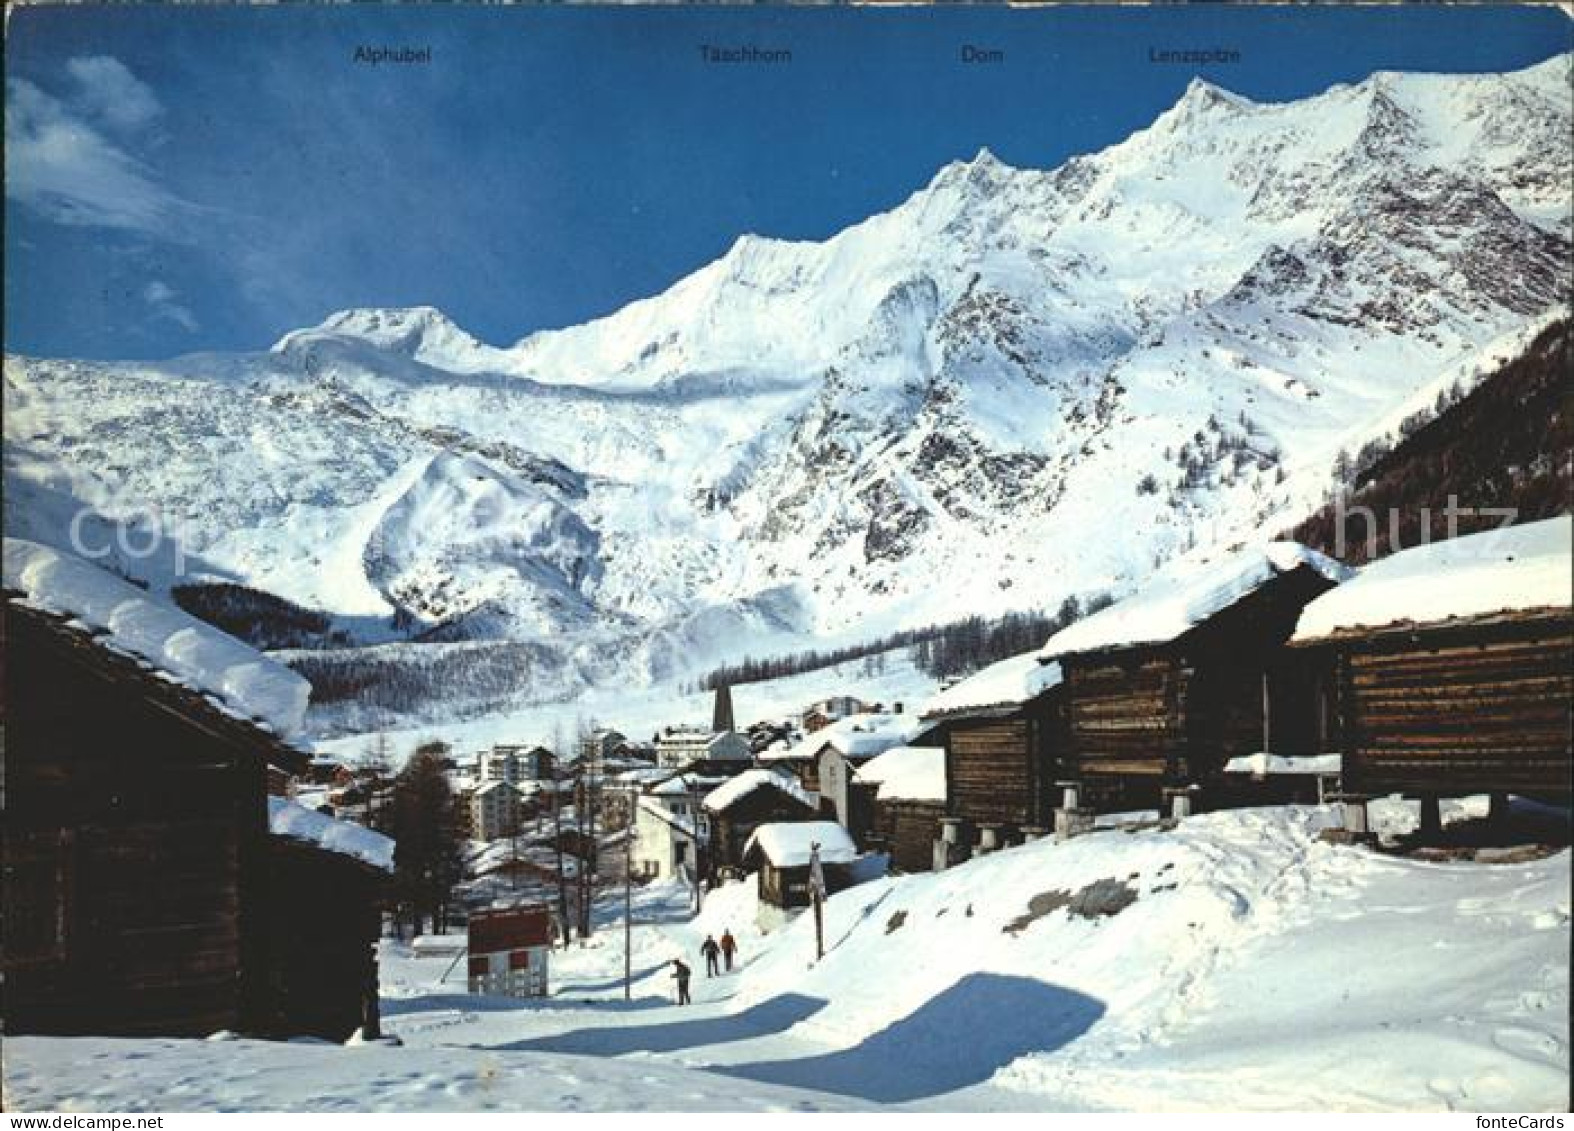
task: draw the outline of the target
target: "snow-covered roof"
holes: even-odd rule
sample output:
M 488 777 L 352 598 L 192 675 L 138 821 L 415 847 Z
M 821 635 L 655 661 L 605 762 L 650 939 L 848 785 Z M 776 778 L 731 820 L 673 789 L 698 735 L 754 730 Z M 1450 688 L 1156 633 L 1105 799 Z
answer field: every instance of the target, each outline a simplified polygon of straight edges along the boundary
M 721 812 L 755 791 L 764 788 L 773 788 L 796 799 L 812 809 L 815 802 L 795 778 L 767 769 L 750 769 L 734 777 L 705 796 L 702 803 L 705 808 L 713 812 Z
M 678 815 L 671 811 L 657 799 L 649 796 L 641 796 L 638 800 L 639 809 L 662 821 L 693 839 L 700 839 L 696 831 L 695 823 L 691 817 Z
M 309 681 L 240 641 L 174 607 L 159 602 L 132 584 L 80 558 L 28 541 L 6 537 L 3 550 L 3 584 L 27 606 L 72 619 L 72 623 L 93 634 L 101 647 L 140 659 L 176 681 L 203 694 L 230 714 L 259 723 L 283 738 L 297 733 L 301 728 L 311 689 Z
M 905 743 L 926 727 L 918 717 L 907 714 L 880 714 L 864 713 L 847 717 L 811 733 L 796 744 L 783 750 L 770 750 L 758 754 L 759 761 L 785 761 L 814 759 L 828 744 L 848 758 L 870 758 L 893 746 Z
M 833 821 L 812 821 L 796 823 L 773 823 L 759 826 L 744 847 L 745 858 L 757 847 L 772 865 L 778 867 L 796 867 L 809 864 L 811 847 L 818 842 L 822 864 L 852 863 L 857 857 L 857 849 L 846 829 Z
M 698 792 L 704 794 L 726 781 L 727 777 L 690 774 L 680 774 L 671 777 L 648 790 L 649 794 L 660 796 L 684 795 Z
M 1071 625 L 1052 636 L 1038 655 L 1048 659 L 1108 649 L 1170 642 L 1284 574 L 1306 566 L 1336 584 L 1353 575 L 1352 569 L 1310 548 L 1291 542 L 1272 542 L 1235 551 L 1217 561 L 1200 567 L 1187 563 L 1161 570 L 1137 594 Z
M 1043 662 L 1038 649 L 996 662 L 934 696 L 924 705 L 923 714 L 927 716 L 944 716 L 974 710 L 1022 704 L 1061 684 L 1064 677 L 1059 663 Z
M 939 747 L 899 746 L 886 751 L 855 772 L 858 781 L 876 786 L 876 796 L 883 800 L 946 801 L 945 749 Z
M 270 834 L 309 843 L 323 849 L 354 858 L 381 870 L 390 872 L 394 870 L 395 841 L 359 824 L 338 820 L 286 799 L 269 796 L 268 801 Z
M 1363 568 L 1354 579 L 1312 601 L 1303 611 L 1292 640 L 1312 641 L 1359 629 L 1384 628 L 1401 624 L 1434 624 L 1450 620 L 1544 608 L 1571 607 L 1571 569 L 1574 565 L 1574 529 L 1568 517 L 1558 518 L 1436 542 L 1398 552 Z

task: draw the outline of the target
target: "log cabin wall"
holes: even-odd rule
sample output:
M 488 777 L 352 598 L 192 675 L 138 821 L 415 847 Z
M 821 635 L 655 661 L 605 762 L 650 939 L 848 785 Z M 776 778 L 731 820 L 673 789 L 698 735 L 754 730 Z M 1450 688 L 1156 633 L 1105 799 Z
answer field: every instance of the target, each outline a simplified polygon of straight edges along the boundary
M 1066 661 L 1069 708 L 1070 747 L 1079 773 L 1086 775 L 1111 774 L 1160 776 L 1178 742 L 1177 729 L 1182 670 L 1170 657 L 1134 649 L 1130 655 L 1115 659 L 1107 657 Z
M 933 868 L 934 841 L 939 834 L 940 820 L 945 814 L 945 804 L 939 801 L 878 800 L 874 802 L 873 831 L 880 850 L 889 854 L 894 869 L 903 873 L 926 872 Z
M 711 863 L 713 867 L 737 867 L 743 865 L 743 849 L 757 828 L 767 823 L 804 821 L 816 818 L 816 812 L 793 797 L 774 788 L 760 787 L 747 794 L 721 813 L 712 813 Z
M 43 615 L 7 604 L 7 730 L 4 907 L 4 1022 L 7 1033 L 198 1036 L 248 1025 L 258 990 L 247 976 L 259 958 L 259 938 L 248 935 L 243 910 L 266 831 L 265 759 L 237 739 L 237 725 L 197 702 L 187 714 L 173 704 L 178 692 Z
M 946 752 L 947 812 L 968 822 L 974 828 L 981 824 L 1000 824 L 1011 830 L 1051 824 L 1055 804 L 1054 783 L 1062 775 L 1061 754 L 1065 739 L 1065 699 L 1058 691 L 1038 697 L 1013 714 L 1002 717 L 959 718 L 947 723 Z
M 1346 788 L 1363 793 L 1431 793 L 1452 796 L 1481 792 L 1507 792 L 1568 799 L 1572 772 L 1570 703 L 1574 700 L 1574 620 L 1566 614 L 1473 627 L 1421 629 L 1411 633 L 1379 635 L 1339 643 L 1339 716 Z

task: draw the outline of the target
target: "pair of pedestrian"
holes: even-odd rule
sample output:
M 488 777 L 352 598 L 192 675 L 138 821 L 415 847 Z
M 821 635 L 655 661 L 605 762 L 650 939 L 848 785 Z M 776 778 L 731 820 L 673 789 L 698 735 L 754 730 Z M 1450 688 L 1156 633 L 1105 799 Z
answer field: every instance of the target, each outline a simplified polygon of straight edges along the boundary
M 730 972 L 733 967 L 733 960 L 737 950 L 736 942 L 729 929 L 724 932 L 719 944 L 712 935 L 706 937 L 701 947 L 701 952 L 706 961 L 708 977 L 713 977 L 720 973 L 720 963 L 724 958 L 726 971 Z

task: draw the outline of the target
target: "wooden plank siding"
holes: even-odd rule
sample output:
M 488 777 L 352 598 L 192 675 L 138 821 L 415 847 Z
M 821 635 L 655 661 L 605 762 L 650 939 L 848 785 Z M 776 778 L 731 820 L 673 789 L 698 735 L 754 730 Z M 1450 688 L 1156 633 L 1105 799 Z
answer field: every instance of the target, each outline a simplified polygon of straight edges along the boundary
M 381 911 L 390 877 L 352 858 L 279 837 L 269 837 L 265 868 L 266 905 L 261 928 L 267 936 L 265 987 L 258 1025 L 261 1032 L 274 1036 L 307 1035 L 342 1042 L 375 1015 L 377 986 L 376 946 L 382 925 Z
M 933 864 L 933 843 L 939 834 L 939 821 L 945 814 L 945 803 L 937 801 L 892 800 L 887 801 L 876 799 L 873 804 L 872 834 L 870 843 L 890 855 L 893 870 L 906 873 L 931 871 Z
M 1570 739 L 1574 698 L 1574 618 L 1564 615 L 1474 629 L 1460 625 L 1378 635 L 1336 643 L 1339 671 L 1337 715 L 1345 754 L 1345 786 L 1360 793 L 1431 793 L 1455 796 L 1479 792 L 1509 792 L 1567 798 L 1574 769 Z
M 1054 784 L 1062 774 L 1060 756 L 1064 741 L 1065 719 L 1064 698 L 1058 689 L 1040 696 L 1005 716 L 949 719 L 946 726 L 946 812 L 975 828 L 982 824 L 1000 824 L 1011 834 L 1027 826 L 1048 827 L 1057 801 Z

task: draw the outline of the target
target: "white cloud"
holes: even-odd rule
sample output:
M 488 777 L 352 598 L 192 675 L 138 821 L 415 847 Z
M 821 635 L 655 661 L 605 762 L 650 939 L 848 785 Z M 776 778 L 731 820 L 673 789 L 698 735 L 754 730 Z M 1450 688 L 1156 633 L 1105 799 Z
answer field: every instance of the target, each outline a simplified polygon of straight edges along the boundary
M 120 131 L 132 131 L 144 126 L 161 114 L 163 109 L 151 88 L 133 75 L 123 64 L 112 56 L 79 56 L 68 61 L 65 67 L 78 88 L 71 103 L 87 116 L 98 119 L 111 128 Z
M 167 320 L 180 326 L 190 333 L 196 333 L 200 327 L 198 321 L 188 308 L 176 301 L 179 293 L 162 281 L 154 279 L 143 288 L 142 296 L 156 318 Z
M 9 79 L 6 86 L 5 127 L 5 194 L 58 223 L 126 230 L 167 237 L 180 237 L 182 219 L 188 219 L 195 208 L 158 184 L 149 169 L 112 142 L 61 101 L 26 80 Z

